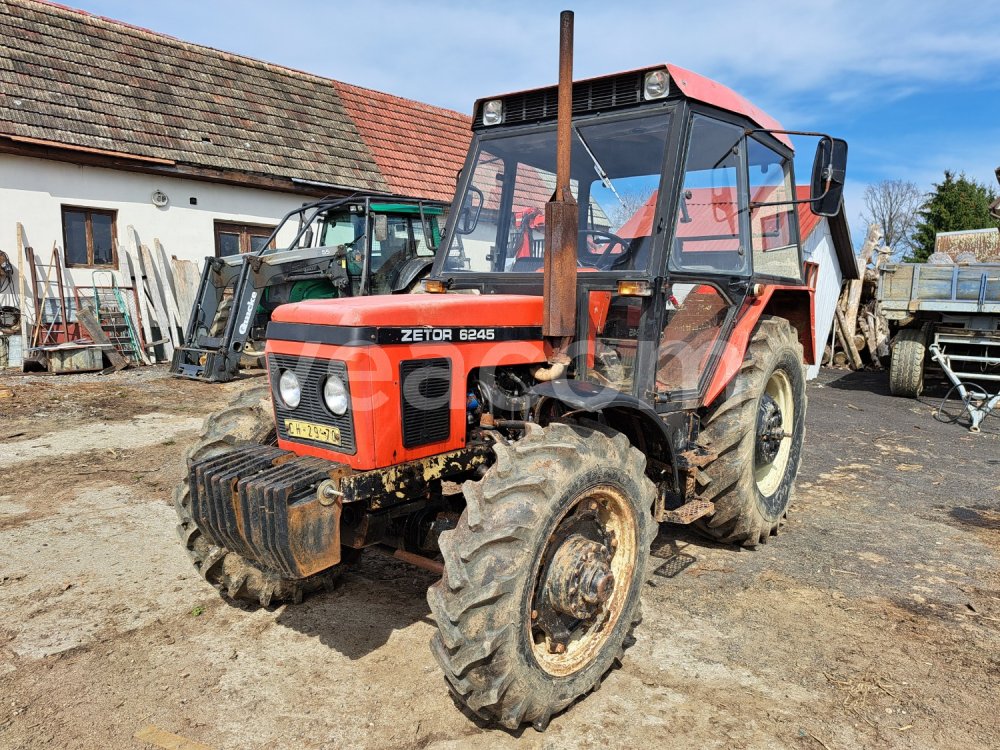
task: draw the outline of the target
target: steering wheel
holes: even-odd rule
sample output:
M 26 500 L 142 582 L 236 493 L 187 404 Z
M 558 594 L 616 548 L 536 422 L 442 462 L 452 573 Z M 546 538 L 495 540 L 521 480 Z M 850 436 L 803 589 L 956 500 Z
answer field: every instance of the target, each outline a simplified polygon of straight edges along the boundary
M 589 266 L 603 270 L 607 270 L 627 258 L 632 242 L 610 232 L 598 230 L 580 230 L 579 237 L 587 242 L 583 257 L 579 259 L 580 265 Z M 591 244 L 598 246 L 603 246 L 603 250 L 595 253 L 588 250 Z M 616 245 L 621 247 L 620 251 L 612 252 Z

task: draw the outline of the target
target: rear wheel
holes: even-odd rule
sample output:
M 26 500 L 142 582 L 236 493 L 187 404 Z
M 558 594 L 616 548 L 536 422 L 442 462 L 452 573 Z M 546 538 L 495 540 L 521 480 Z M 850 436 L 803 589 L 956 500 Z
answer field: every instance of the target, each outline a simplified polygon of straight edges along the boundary
M 174 502 L 179 521 L 177 528 L 178 534 L 198 572 L 217 589 L 232 598 L 257 602 L 263 607 L 277 601 L 299 601 L 308 593 L 331 585 L 341 567 L 301 580 L 287 579 L 265 570 L 238 554 L 216 544 L 199 529 L 191 514 L 190 490 L 186 478 L 175 487 Z M 185 465 L 223 453 L 244 444 L 276 444 L 270 399 L 270 389 L 266 385 L 252 388 L 242 393 L 226 408 L 207 417 L 198 443 L 187 453 Z
M 695 522 L 696 528 L 716 540 L 752 547 L 767 541 L 785 522 L 799 463 L 803 439 L 806 401 L 802 348 L 794 328 L 784 318 L 763 317 L 750 343 L 740 372 L 735 378 L 727 396 L 710 408 L 703 418 L 698 444 L 718 456 L 700 471 L 698 478 L 698 498 L 715 502 L 715 514 Z
M 432 650 L 457 698 L 479 716 L 514 730 L 526 721 L 543 730 L 552 715 L 594 688 L 621 655 L 639 618 L 640 590 L 656 525 L 650 513 L 656 491 L 644 474 L 645 459 L 620 433 L 612 436 L 580 427 L 557 424 L 544 428 L 530 425 L 526 437 L 512 446 L 496 446 L 497 462 L 482 481 L 464 484 L 467 506 L 456 529 L 441 534 L 440 544 L 445 562 L 444 577 L 427 592 L 438 631 L 431 641 Z
M 924 364 L 927 347 L 927 331 L 923 328 L 905 328 L 898 332 L 893 345 L 889 373 L 890 391 L 893 395 L 912 398 L 916 398 L 922 393 L 924 386 Z

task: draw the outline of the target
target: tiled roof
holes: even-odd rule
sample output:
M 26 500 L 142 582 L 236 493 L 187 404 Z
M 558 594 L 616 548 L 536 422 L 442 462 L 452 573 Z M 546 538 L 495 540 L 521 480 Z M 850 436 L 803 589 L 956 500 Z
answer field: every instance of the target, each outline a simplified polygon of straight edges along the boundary
M 69 8 L 33 0 L 0 0 L 0 33 L 6 41 L 0 48 L 0 134 L 173 162 L 200 168 L 322 183 L 356 189 L 450 198 L 468 139 L 468 119 L 454 112 L 340 84 L 328 79 L 190 43 Z M 383 110 L 360 106 L 367 101 L 391 102 L 392 127 L 382 127 Z M 350 112 L 337 89 L 353 89 Z M 434 134 L 433 146 L 422 148 L 419 139 Z M 445 136 L 455 130 L 464 130 L 464 140 Z
M 797 209 L 799 220 L 801 242 L 805 242 L 819 225 L 823 217 L 812 212 L 811 207 L 809 203 L 799 203 Z M 803 200 L 810 198 L 811 193 L 811 189 L 809 185 L 796 185 L 796 199 Z
M 470 118 L 457 112 L 418 103 L 392 95 L 335 81 L 335 86 L 345 110 L 354 122 L 362 138 L 373 154 L 377 166 L 393 193 L 450 201 L 454 194 L 457 173 L 461 169 L 471 137 Z

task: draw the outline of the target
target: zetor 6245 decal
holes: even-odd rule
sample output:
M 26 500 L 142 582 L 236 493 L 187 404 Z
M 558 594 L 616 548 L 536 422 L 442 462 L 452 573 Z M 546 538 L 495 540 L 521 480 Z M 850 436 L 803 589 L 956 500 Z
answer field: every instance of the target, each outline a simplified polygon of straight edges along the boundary
M 267 385 L 245 391 L 230 407 L 209 419 L 176 494 L 180 536 L 201 574 L 227 596 L 261 603 L 295 600 L 326 585 L 365 548 L 382 549 L 442 576 L 427 591 L 437 629 L 430 647 L 453 694 L 478 716 L 512 729 L 527 722 L 542 730 L 552 716 L 595 687 L 631 640 L 652 540 L 660 523 L 690 524 L 717 541 L 754 547 L 778 532 L 786 517 L 802 448 L 806 403 L 803 365 L 813 360 L 813 281 L 804 271 L 796 211 L 791 142 L 778 123 L 728 88 L 671 64 L 561 85 L 572 114 L 555 86 L 477 101 L 471 146 L 446 231 L 422 293 L 303 301 L 274 309 L 266 335 Z M 809 201 L 814 211 L 829 215 L 840 209 L 847 149 L 844 141 L 820 135 Z

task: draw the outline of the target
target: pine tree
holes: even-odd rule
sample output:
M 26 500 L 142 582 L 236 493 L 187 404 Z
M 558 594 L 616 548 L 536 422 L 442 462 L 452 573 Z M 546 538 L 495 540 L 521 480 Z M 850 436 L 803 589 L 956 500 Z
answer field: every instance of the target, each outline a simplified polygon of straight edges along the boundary
M 968 178 L 962 172 L 956 180 L 954 172 L 945 170 L 943 182 L 934 184 L 934 190 L 929 194 L 919 213 L 921 219 L 917 224 L 912 240 L 913 253 L 904 260 L 924 263 L 933 252 L 937 233 L 942 232 L 979 229 L 1000 226 L 990 215 L 989 208 L 996 195 L 991 188 Z

